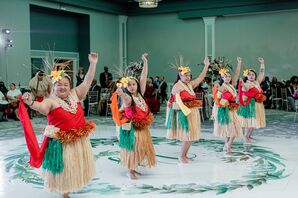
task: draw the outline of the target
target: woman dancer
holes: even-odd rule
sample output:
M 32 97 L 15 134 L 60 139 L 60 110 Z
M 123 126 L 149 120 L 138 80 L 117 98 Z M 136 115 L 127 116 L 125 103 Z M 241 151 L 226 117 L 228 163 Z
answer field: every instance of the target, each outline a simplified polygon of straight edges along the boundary
M 119 147 L 120 145 L 120 157 L 121 165 L 128 168 L 128 172 L 127 176 L 131 179 L 137 179 L 141 174 L 138 172 L 136 170 L 139 165 L 150 167 L 154 166 L 156 164 L 155 153 L 153 146 L 152 139 L 149 130 L 149 126 L 153 120 L 153 116 L 150 112 L 148 106 L 145 101 L 143 95 L 145 91 L 148 69 L 147 53 L 142 55 L 142 59 L 144 64 L 141 72 L 140 81 L 134 77 L 131 76 L 123 77 L 117 85 L 118 87 L 116 92 L 121 98 L 123 105 L 124 110 L 123 115 L 125 120 L 125 124 L 124 122 L 120 124 L 117 120 L 113 120 L 120 126 L 121 124 L 120 130 Z M 116 112 L 112 110 L 113 116 L 114 118 L 117 113 L 117 100 L 113 94 L 112 99 L 112 109 L 116 107 Z
M 228 69 L 222 68 L 219 72 L 221 76 L 221 81 L 219 84 L 215 85 L 212 92 L 213 92 L 214 101 L 215 101 L 213 109 L 214 126 L 214 130 L 213 135 L 220 137 L 224 137 L 226 138 L 224 147 L 224 151 L 228 152 L 228 153 L 232 151 L 232 144 L 234 139 L 242 136 L 242 131 L 241 124 L 236 111 L 239 109 L 239 105 L 236 102 L 237 92 L 235 88 L 234 88 L 237 82 L 240 73 L 242 61 L 240 57 L 237 57 L 237 63 L 238 63 L 236 71 L 232 81 L 231 80 L 231 75 Z
M 192 141 L 199 140 L 200 136 L 200 129 L 201 125 L 200 120 L 200 115 L 198 107 L 201 105 L 201 101 L 196 100 L 196 96 L 194 90 L 200 83 L 204 79 L 208 69 L 210 63 L 208 58 L 206 57 L 204 61 L 204 68 L 200 75 L 195 79 L 191 81 L 191 72 L 189 67 L 181 66 L 183 61 L 180 59 L 180 65 L 178 68 L 178 73 L 176 82 L 175 82 L 171 92 L 171 96 L 170 100 L 168 104 L 168 109 L 166 121 L 167 133 L 167 139 L 176 139 L 182 141 L 182 145 L 179 157 L 179 161 L 182 163 L 188 163 L 188 159 L 187 154 L 190 147 L 192 143 Z
M 265 111 L 263 103 L 266 99 L 266 97 L 263 93 L 262 88 L 261 90 L 260 83 L 263 81 L 265 73 L 265 66 L 263 58 L 258 58 L 260 65 L 260 69 L 258 77 L 255 71 L 251 69 L 244 70 L 244 77 L 243 82 L 240 80 L 238 88 L 239 95 L 240 109 L 238 113 L 241 119 L 241 123 L 242 127 L 246 129 L 244 136 L 244 143 L 250 143 L 252 139 L 252 135 L 255 128 L 262 128 L 266 127 Z
M 88 91 L 95 74 L 96 66 L 98 58 L 96 53 L 92 53 L 88 56 L 90 64 L 89 69 L 84 80 L 79 86 L 72 89 L 70 87 L 71 80 L 64 70 L 52 71 L 51 76 L 53 84 L 53 88 L 51 96 L 45 99 L 41 102 L 34 101 L 29 93 L 23 94 L 23 101 L 31 108 L 47 116 L 48 123 L 43 132 L 45 136 L 42 146 L 41 151 L 35 150 L 35 152 L 30 151 L 31 158 L 29 163 L 34 167 L 38 167 L 42 164 L 44 180 L 44 185 L 47 190 L 63 194 L 64 198 L 69 197 L 69 192 L 74 192 L 79 190 L 90 181 L 95 174 L 95 165 L 91 145 L 88 136 L 95 128 L 95 124 L 91 121 L 86 121 L 84 117 L 84 113 L 80 102 L 86 95 Z M 21 119 L 24 129 L 26 124 L 22 114 Z M 29 150 L 31 145 L 28 144 L 28 137 L 25 132 L 26 139 Z

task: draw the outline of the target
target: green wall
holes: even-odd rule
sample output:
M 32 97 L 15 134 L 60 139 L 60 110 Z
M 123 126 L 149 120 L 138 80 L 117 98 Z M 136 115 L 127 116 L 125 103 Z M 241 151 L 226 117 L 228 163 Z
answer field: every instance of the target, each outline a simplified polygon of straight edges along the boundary
M 38 0 L 0 0 L 0 27 L 10 28 L 12 31 L 10 37 L 13 41 L 14 47 L 9 49 L 5 52 L 3 48 L 0 49 L 0 80 L 2 80 L 6 83 L 12 82 L 21 83 L 21 85 L 27 85 L 31 77 L 30 52 L 31 48 L 30 39 L 30 4 L 47 7 L 50 8 L 59 9 L 60 5 L 56 3 L 51 3 Z M 97 80 L 100 72 L 103 71 L 103 66 L 107 64 L 108 65 L 119 64 L 119 38 L 118 16 L 110 14 L 96 12 L 88 10 L 65 6 L 66 11 L 90 15 L 90 49 L 88 50 L 97 52 L 101 55 L 96 73 Z M 88 54 L 84 54 L 85 58 L 87 61 Z M 89 42 L 87 38 L 83 42 Z
M 217 18 L 215 23 L 216 31 L 215 41 L 216 47 L 216 56 L 225 56 L 233 60 L 238 56 L 243 57 L 245 67 L 251 66 L 259 71 L 257 57 L 262 56 L 264 57 L 266 65 L 266 75 L 271 76 L 277 76 L 278 79 L 289 79 L 293 74 L 298 75 L 298 66 L 297 62 L 298 46 L 298 28 L 297 23 L 298 15 L 298 11 L 287 12 L 279 12 L 268 14 L 263 14 L 244 16 L 223 17 Z
M 203 68 L 197 66 L 198 63 L 202 63 L 204 58 L 204 24 L 202 19 L 186 20 L 179 20 L 176 14 L 167 14 L 163 15 L 128 17 L 128 60 L 140 60 L 140 57 L 143 52 L 149 52 L 149 76 L 164 75 L 167 81 L 174 81 L 178 71 L 170 68 L 170 64 L 175 62 L 174 58 L 178 58 L 179 54 L 183 55 L 186 61 L 192 68 L 195 75 Z

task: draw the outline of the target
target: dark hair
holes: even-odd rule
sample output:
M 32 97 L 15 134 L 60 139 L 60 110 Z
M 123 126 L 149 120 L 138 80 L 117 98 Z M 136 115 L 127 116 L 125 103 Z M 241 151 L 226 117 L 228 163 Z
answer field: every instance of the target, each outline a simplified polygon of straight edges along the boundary
M 174 84 L 175 84 L 181 79 L 179 74 L 178 72 L 175 82 L 174 80 Z
M 131 108 L 133 112 L 136 112 L 135 107 L 134 103 L 135 105 L 135 103 L 133 99 L 132 94 L 127 90 L 129 89 L 125 88 L 125 93 L 129 95 L 131 98 L 131 102 L 132 100 L 131 104 Z M 145 100 L 144 96 L 142 95 L 140 85 L 137 79 L 133 78 L 132 79 L 136 81 L 137 85 L 137 93 L 141 95 L 141 97 Z
M 253 72 L 255 75 L 255 79 L 257 79 L 257 74 L 255 70 L 251 69 L 249 69 L 249 72 Z M 245 84 L 248 79 L 248 77 L 246 75 L 243 79 L 244 83 L 245 81 Z

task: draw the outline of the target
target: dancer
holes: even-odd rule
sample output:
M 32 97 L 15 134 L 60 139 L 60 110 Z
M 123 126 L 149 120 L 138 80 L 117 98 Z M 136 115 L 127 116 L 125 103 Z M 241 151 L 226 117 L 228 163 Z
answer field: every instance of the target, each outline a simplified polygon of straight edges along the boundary
M 231 76 L 230 71 L 226 68 L 222 68 L 219 72 L 221 76 L 221 80 L 219 84 L 215 85 L 212 91 L 215 103 L 213 108 L 214 128 L 213 135 L 220 137 L 226 137 L 224 148 L 223 150 L 229 153 L 232 151 L 232 144 L 235 138 L 238 138 L 242 136 L 242 130 L 240 121 L 236 111 L 239 109 L 239 104 L 236 103 L 237 93 L 236 89 L 234 88 L 237 82 L 240 73 L 242 61 L 240 57 L 237 57 L 237 68 L 233 78 L 231 82 Z
M 243 71 L 244 75 L 243 83 L 242 80 L 240 80 L 238 88 L 239 95 L 240 109 L 238 113 L 241 119 L 241 123 L 242 127 L 246 129 L 244 136 L 244 143 L 251 143 L 254 128 L 262 128 L 266 127 L 265 111 L 263 103 L 266 99 L 266 96 L 262 94 L 262 90 L 259 84 L 263 81 L 265 73 L 265 68 L 264 59 L 260 57 L 258 60 L 260 64 L 260 69 L 258 77 L 255 71 L 251 69 L 249 70 L 247 69 Z
M 90 181 L 95 174 L 95 164 L 91 145 L 88 136 L 95 128 L 94 121 L 85 121 L 84 114 L 80 101 L 86 96 L 94 77 L 98 57 L 96 53 L 92 53 L 88 56 L 90 64 L 88 71 L 83 82 L 78 86 L 72 89 L 70 87 L 71 80 L 64 70 L 52 71 L 50 75 L 53 83 L 52 93 L 49 98 L 46 98 L 41 102 L 34 101 L 29 93 L 23 94 L 23 101 L 31 108 L 47 116 L 48 123 L 43 132 L 45 137 L 40 150 L 36 141 L 36 136 L 29 139 L 33 132 L 27 130 L 28 122 L 25 112 L 21 112 L 20 116 L 24 129 L 27 143 L 31 156 L 29 163 L 35 167 L 40 167 L 42 162 L 44 181 L 44 185 L 47 190 L 63 194 L 64 198 L 69 197 L 69 192 L 74 192 L 79 190 Z M 34 151 L 32 144 L 37 145 Z
M 119 140 L 121 165 L 129 169 L 127 176 L 131 179 L 137 179 L 141 174 L 135 170 L 140 165 L 150 167 L 154 166 L 156 164 L 155 153 L 153 146 L 152 139 L 148 128 L 153 120 L 153 114 L 149 110 L 148 106 L 145 101 L 143 95 L 145 91 L 148 69 L 147 53 L 143 53 L 142 58 L 144 64 L 141 72 L 140 81 L 132 76 L 123 77 L 117 85 L 118 87 L 116 92 L 121 98 L 124 110 L 123 113 L 125 122 L 124 120 L 121 124 L 116 117 L 120 115 L 117 106 L 117 99 L 115 93 L 113 94 L 111 107 L 114 120 L 120 128 L 120 136 Z
M 166 122 L 167 132 L 167 139 L 176 139 L 182 141 L 182 145 L 179 157 L 179 161 L 182 163 L 188 163 L 188 159 L 187 154 L 190 147 L 192 143 L 192 141 L 199 140 L 200 136 L 200 130 L 201 126 L 199 109 L 197 108 L 203 103 L 199 100 L 196 100 L 196 96 L 194 90 L 200 83 L 204 79 L 208 69 L 210 63 L 208 57 L 205 58 L 204 63 L 204 68 L 200 75 L 195 79 L 191 81 L 191 72 L 189 67 L 182 66 L 183 64 L 183 60 L 181 56 L 179 65 L 177 79 L 174 84 L 171 93 L 171 97 L 168 105 Z M 178 66 L 176 63 L 176 67 Z

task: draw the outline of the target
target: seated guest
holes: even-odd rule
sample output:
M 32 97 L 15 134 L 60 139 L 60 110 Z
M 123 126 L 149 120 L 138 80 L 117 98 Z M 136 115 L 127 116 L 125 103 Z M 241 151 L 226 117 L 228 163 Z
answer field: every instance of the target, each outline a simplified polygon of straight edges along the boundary
M 18 97 L 22 95 L 21 91 L 18 89 L 17 89 L 15 84 L 13 83 L 12 83 L 8 86 L 10 86 L 10 90 L 7 93 L 7 98 L 10 105 L 11 110 L 12 108 L 13 114 L 13 119 L 18 120 L 19 120 L 18 115 Z
M 0 121 L 7 121 L 5 118 L 6 115 L 5 110 L 6 110 L 9 103 L 8 102 L 6 97 L 2 92 L 0 89 Z
M 159 112 L 160 106 L 159 96 L 157 92 L 157 90 L 154 86 L 151 78 L 150 77 L 147 81 L 146 88 L 144 95 L 145 100 L 148 105 L 150 110 L 152 113 L 156 113 Z

